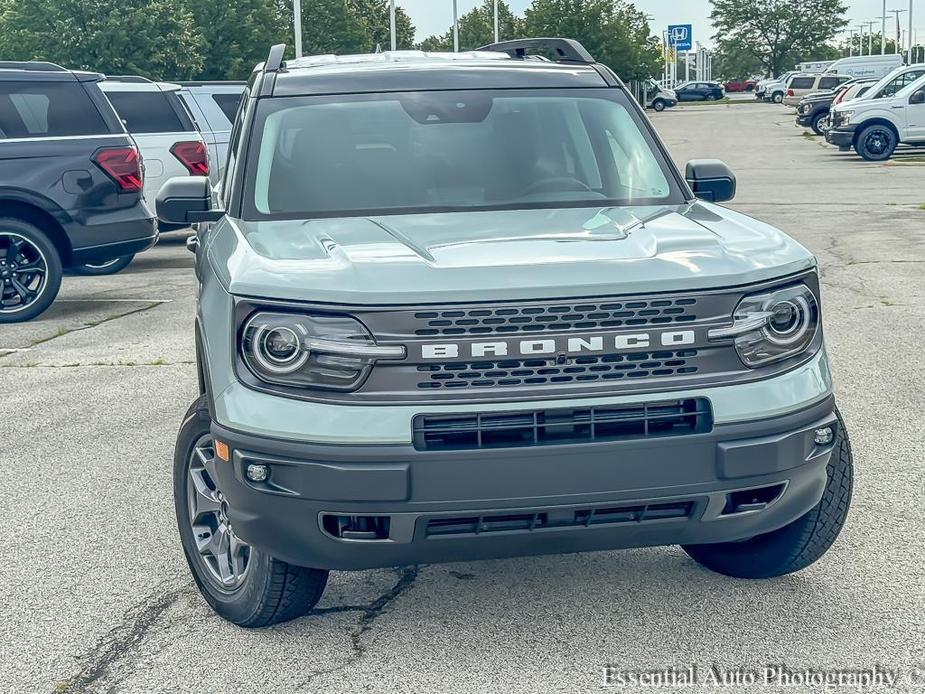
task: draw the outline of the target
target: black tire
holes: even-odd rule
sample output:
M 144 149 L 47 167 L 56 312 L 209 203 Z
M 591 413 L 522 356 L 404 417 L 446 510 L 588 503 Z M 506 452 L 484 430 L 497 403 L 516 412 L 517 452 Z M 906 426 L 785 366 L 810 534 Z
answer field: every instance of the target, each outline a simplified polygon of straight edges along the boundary
M 185 557 L 201 594 L 216 613 L 228 621 L 246 628 L 259 628 L 297 618 L 311 610 L 321 597 L 327 581 L 328 571 L 295 566 L 279 560 L 256 548 L 250 546 L 246 569 L 240 583 L 232 588 L 225 587 L 209 569 L 206 561 L 197 549 L 190 519 L 190 507 L 187 496 L 190 477 L 190 467 L 195 447 L 210 435 L 210 419 L 204 394 L 198 398 L 189 408 L 179 431 L 175 452 L 174 469 L 174 494 L 177 519 Z
M 657 99 L 653 101 L 652 108 L 657 112 L 665 111 L 666 106 L 666 102 L 661 99 Z
M 890 158 L 898 145 L 898 137 L 895 131 L 889 126 L 880 124 L 873 124 L 861 130 L 855 141 L 854 147 L 857 154 L 867 161 L 883 161 Z
M 824 136 L 826 130 L 821 126 L 829 114 L 827 111 L 821 111 L 813 116 L 811 123 L 811 128 L 816 135 Z
M 124 256 L 97 263 L 72 266 L 70 269 L 75 274 L 87 276 L 102 276 L 116 274 L 127 268 L 136 256 L 133 254 Z
M 819 504 L 797 520 L 778 530 L 740 542 L 682 546 L 684 550 L 697 562 L 718 573 L 741 578 L 770 578 L 798 571 L 815 562 L 831 547 L 845 523 L 851 500 L 853 481 L 853 463 L 849 438 L 840 415 L 836 412 L 839 422 L 839 436 L 827 467 L 827 484 Z
M 0 324 L 30 321 L 40 315 L 52 305 L 60 289 L 63 273 L 61 260 L 57 250 L 43 231 L 39 227 L 20 219 L 0 216 Z M 18 261 L 10 264 L 8 259 L 15 251 L 10 250 L 14 242 L 26 255 L 17 254 Z M 43 278 L 36 274 L 22 273 L 21 267 L 42 267 Z M 26 300 L 19 292 L 26 289 Z M 21 282 L 28 278 L 26 285 Z
M 783 102 L 784 96 L 783 92 L 776 92 L 772 95 L 771 99 L 773 102 L 779 104 Z

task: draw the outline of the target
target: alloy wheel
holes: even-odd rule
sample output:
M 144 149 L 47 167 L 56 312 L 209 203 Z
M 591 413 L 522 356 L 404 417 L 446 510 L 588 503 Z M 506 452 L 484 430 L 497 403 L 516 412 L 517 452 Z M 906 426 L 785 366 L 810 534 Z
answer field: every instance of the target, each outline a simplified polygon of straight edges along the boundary
M 871 154 L 880 155 L 884 153 L 888 148 L 891 142 L 891 135 L 884 130 L 877 129 L 870 133 L 865 141 L 865 147 Z
M 48 264 L 45 256 L 39 248 L 25 237 L 17 233 L 0 230 L 0 313 L 13 313 L 25 310 L 39 299 L 47 287 Z
M 214 476 L 215 456 L 211 435 L 205 435 L 198 440 L 191 453 L 188 469 L 187 498 L 190 525 L 199 555 L 211 578 L 225 590 L 233 591 L 243 584 L 249 568 L 250 546 L 235 535 L 228 514 L 228 502 L 216 485 Z

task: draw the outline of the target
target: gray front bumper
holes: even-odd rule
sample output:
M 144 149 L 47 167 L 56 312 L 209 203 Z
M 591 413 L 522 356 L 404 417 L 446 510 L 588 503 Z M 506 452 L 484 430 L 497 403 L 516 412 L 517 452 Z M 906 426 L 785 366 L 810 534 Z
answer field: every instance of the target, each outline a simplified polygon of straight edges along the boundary
M 665 438 L 517 448 L 423 452 L 406 445 L 358 446 L 309 445 L 239 434 L 213 424 L 213 435 L 232 448 L 231 463 L 217 463 L 218 483 L 231 505 L 230 516 L 237 535 L 289 563 L 327 569 L 359 569 L 409 564 L 658 545 L 723 542 L 747 538 L 782 527 L 810 510 L 822 497 L 831 447 L 813 444 L 813 431 L 820 426 L 838 426 L 831 397 L 806 409 L 768 420 L 715 426 L 710 433 Z M 322 527 L 323 516 L 389 516 L 388 538 L 363 540 L 334 537 Z M 580 526 L 575 519 L 586 518 L 589 512 L 631 508 L 658 510 L 674 504 L 690 509 L 684 517 L 643 517 Z M 781 494 L 764 508 L 725 515 L 729 492 L 766 487 L 781 484 Z M 474 532 L 451 535 L 429 535 L 432 520 L 478 519 Z M 270 483 L 253 484 L 245 479 L 244 469 L 254 462 L 270 465 Z M 498 517 L 542 516 L 541 527 L 506 529 Z

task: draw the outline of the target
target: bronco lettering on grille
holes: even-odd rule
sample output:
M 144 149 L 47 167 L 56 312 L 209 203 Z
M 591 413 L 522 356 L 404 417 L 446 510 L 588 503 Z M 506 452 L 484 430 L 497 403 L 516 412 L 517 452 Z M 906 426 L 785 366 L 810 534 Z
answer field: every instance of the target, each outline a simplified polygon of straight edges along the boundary
M 454 359 L 462 357 L 480 358 L 490 356 L 498 357 L 516 355 L 574 354 L 646 349 L 656 347 L 670 348 L 691 345 L 696 342 L 695 330 L 675 331 L 626 333 L 606 336 L 600 335 L 573 337 L 552 337 L 541 339 L 494 340 L 485 342 L 431 343 L 420 346 L 422 359 Z

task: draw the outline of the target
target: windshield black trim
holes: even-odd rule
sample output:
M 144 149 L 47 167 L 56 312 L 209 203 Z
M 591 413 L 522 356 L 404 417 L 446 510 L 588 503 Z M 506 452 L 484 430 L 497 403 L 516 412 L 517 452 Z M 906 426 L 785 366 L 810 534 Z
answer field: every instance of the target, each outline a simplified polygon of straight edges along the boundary
M 563 88 L 529 89 L 515 88 L 480 90 L 496 94 L 521 93 L 526 91 L 568 95 L 580 91 L 612 101 L 624 107 L 653 153 L 655 159 L 669 186 L 669 195 L 661 198 L 604 198 L 574 201 L 556 201 L 497 203 L 489 205 L 392 207 L 348 210 L 323 210 L 268 214 L 258 211 L 254 202 L 255 183 L 259 146 L 246 147 L 244 173 L 240 183 L 240 217 L 246 221 L 304 220 L 419 214 L 432 214 L 460 212 L 501 211 L 572 208 L 620 207 L 652 205 L 674 205 L 688 203 L 693 197 L 686 182 L 670 158 L 664 145 L 640 107 L 622 88 L 592 87 L 567 87 Z M 336 96 L 369 97 L 393 95 L 397 92 L 381 92 L 341 95 L 286 96 L 258 99 L 248 130 L 251 136 L 259 138 L 263 122 L 270 113 L 260 111 L 259 104 L 295 100 L 305 103 L 332 101 Z M 446 90 L 427 91 L 475 91 L 476 90 Z

